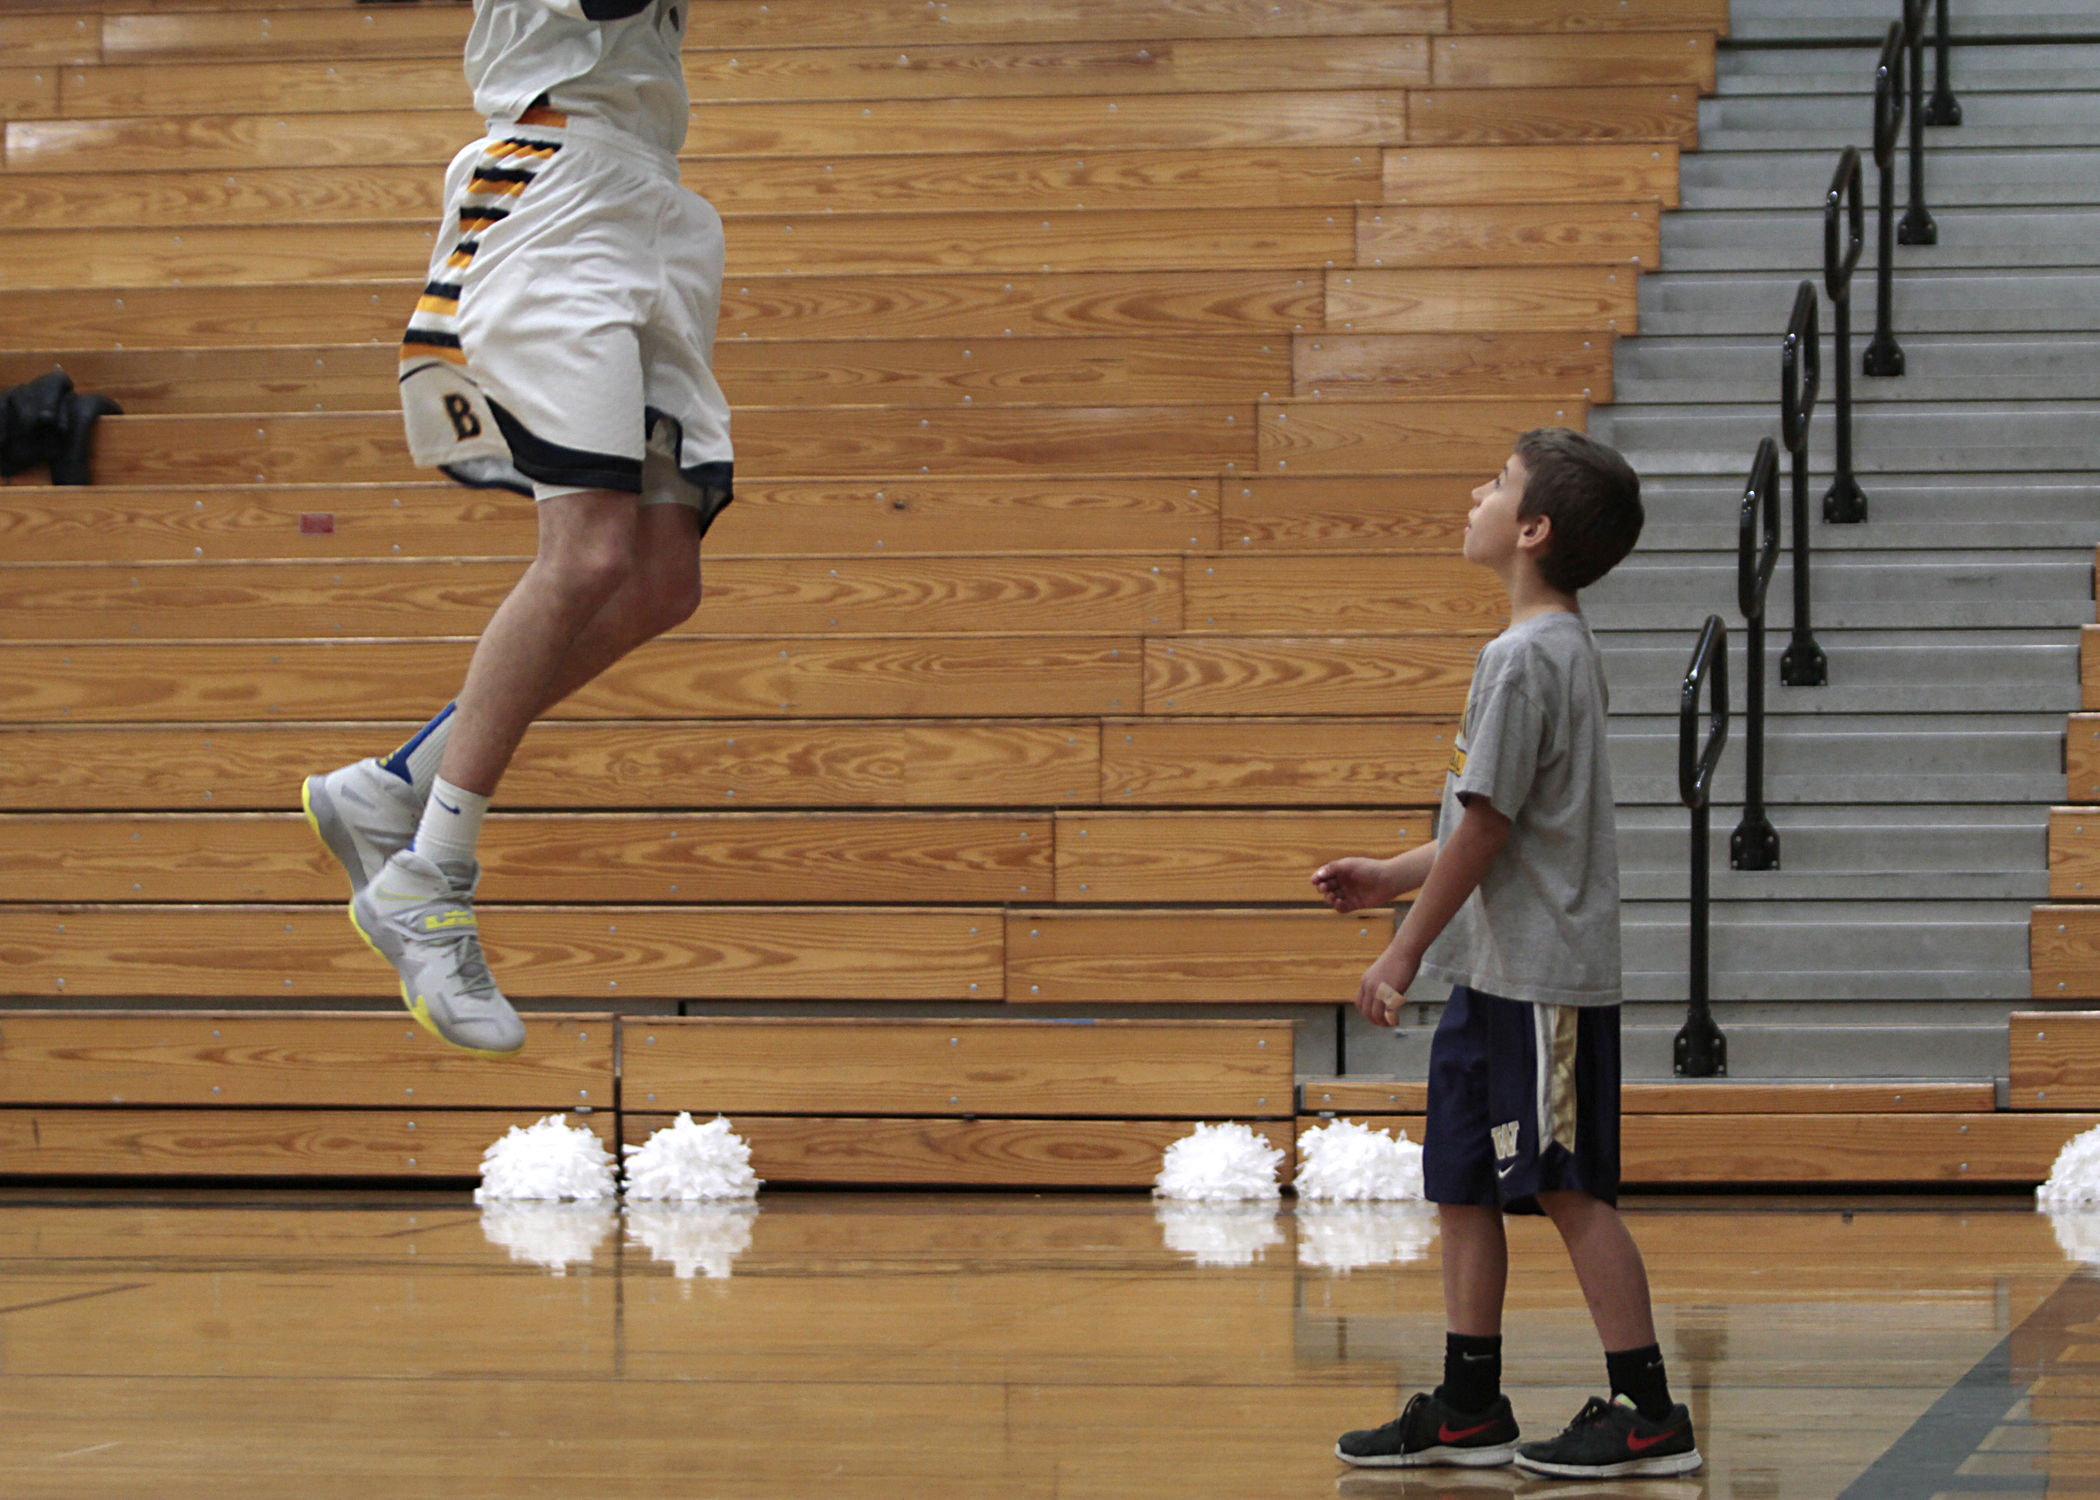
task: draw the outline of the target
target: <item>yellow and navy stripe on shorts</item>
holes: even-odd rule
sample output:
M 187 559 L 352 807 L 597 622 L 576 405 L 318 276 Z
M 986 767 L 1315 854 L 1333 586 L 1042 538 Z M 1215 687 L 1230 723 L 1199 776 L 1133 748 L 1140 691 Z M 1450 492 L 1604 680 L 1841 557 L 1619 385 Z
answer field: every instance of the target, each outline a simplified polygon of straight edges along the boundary
M 459 207 L 460 237 L 443 264 L 442 273 L 427 283 L 402 339 L 402 363 L 421 365 L 432 358 L 456 365 L 466 364 L 457 322 L 463 277 L 479 250 L 480 236 L 507 217 L 538 174 L 563 148 L 560 143 L 511 135 L 489 145 L 475 168 Z M 520 127 L 565 128 L 567 115 L 537 104 L 519 116 Z

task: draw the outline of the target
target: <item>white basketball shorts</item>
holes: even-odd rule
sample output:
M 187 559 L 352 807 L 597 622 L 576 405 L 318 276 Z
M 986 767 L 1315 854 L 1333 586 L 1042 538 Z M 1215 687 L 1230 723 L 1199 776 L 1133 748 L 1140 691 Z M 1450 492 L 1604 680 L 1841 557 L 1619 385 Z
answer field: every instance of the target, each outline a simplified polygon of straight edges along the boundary
M 724 244 L 720 217 L 706 201 L 681 186 L 674 156 L 596 122 L 536 107 L 514 122 L 492 121 L 489 136 L 457 155 L 446 174 L 446 217 L 425 290 L 403 338 L 400 386 L 413 460 L 471 486 L 527 494 L 597 488 L 635 494 L 641 504 L 682 503 L 698 510 L 703 529 L 732 499 L 731 413 L 709 364 L 719 310 Z

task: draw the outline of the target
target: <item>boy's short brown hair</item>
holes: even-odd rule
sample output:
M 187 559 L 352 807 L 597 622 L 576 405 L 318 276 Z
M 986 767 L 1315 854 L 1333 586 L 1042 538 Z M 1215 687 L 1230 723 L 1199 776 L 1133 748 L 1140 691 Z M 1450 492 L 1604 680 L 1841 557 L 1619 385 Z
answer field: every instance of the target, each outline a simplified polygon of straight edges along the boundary
M 1518 516 L 1527 519 L 1543 515 L 1551 521 L 1550 539 L 1539 561 L 1540 575 L 1549 586 L 1570 595 L 1598 581 L 1631 552 L 1645 523 L 1638 476 L 1619 452 L 1582 434 L 1563 428 L 1540 428 L 1523 433 L 1514 444 L 1528 477 Z

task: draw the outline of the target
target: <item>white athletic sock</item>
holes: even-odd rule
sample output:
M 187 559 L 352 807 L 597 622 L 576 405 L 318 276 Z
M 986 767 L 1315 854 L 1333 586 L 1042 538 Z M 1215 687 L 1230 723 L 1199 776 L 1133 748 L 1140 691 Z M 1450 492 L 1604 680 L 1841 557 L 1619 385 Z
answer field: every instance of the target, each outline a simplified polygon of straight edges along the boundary
M 411 848 L 437 864 L 473 864 L 480 829 L 491 798 L 466 791 L 438 777 L 434 780 Z
M 454 720 L 456 704 L 449 704 L 393 753 L 380 759 L 381 767 L 406 782 L 420 796 L 427 797 L 435 779 Z

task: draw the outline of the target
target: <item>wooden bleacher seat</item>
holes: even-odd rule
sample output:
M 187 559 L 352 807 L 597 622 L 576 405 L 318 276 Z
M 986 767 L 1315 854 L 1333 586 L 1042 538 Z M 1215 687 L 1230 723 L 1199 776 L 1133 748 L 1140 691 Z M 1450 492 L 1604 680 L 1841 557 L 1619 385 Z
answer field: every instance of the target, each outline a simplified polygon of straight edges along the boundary
M 1061 904 L 1179 902 L 1233 905 L 1254 902 L 1313 903 L 1308 873 L 1341 851 L 1403 845 L 1427 836 L 1431 821 L 1428 808 L 1375 811 L 1131 812 L 1112 810 L 1058 812 L 1054 827 L 1057 901 Z
M 1727 0 L 1450 0 L 1449 29 L 1455 32 L 1528 32 L 1648 30 L 1662 27 L 1699 28 L 1721 36 L 1728 33 L 1729 15 Z
M 1292 335 L 1294 393 L 1299 396 L 1361 397 L 1388 394 L 1396 397 L 1521 396 L 1552 397 L 1578 393 L 1591 404 L 1608 404 L 1612 396 L 1612 336 L 1594 331 L 1441 333 L 1301 333 Z
M 986 636 L 740 637 L 660 641 L 626 659 L 551 713 L 560 719 L 663 717 L 936 717 L 1104 715 L 1142 710 L 1143 656 L 1137 636 Z M 44 645 L 0 644 L 0 722 L 215 722 L 247 714 L 263 720 L 384 719 L 398 714 L 404 701 L 442 705 L 455 689 L 472 649 L 470 637 L 424 640 L 297 640 L 278 643 L 139 642 Z
M 679 1111 L 724 1111 L 752 1145 L 754 1169 L 771 1182 L 882 1183 L 1139 1187 L 1154 1180 L 1165 1148 L 1199 1119 L 1227 1117 L 1249 1122 L 1291 1161 L 1290 1027 L 1272 1022 L 1155 1023 L 1124 1021 L 1043 1026 L 1024 1023 L 659 1021 L 627 1017 L 622 1026 L 624 1138 L 637 1143 Z
M 2100 1123 L 2094 1114 L 2016 1114 L 1999 1112 L 1990 1082 L 1815 1083 L 1717 1080 L 1701 1082 L 1627 1084 L 1622 1093 L 1623 1179 L 1632 1186 L 1710 1183 L 1925 1184 L 2029 1184 L 2043 1179 L 2065 1142 Z M 1300 1085 L 1300 1127 L 1339 1117 L 1423 1139 L 1425 1084 L 1356 1078 L 1312 1078 Z M 2088 1089 L 2049 1107 L 2060 1111 L 2100 1101 L 2100 1089 Z M 2014 1020 L 2055 1024 L 2062 1016 L 2027 1016 Z M 2059 1077 L 2029 1065 L 2028 1078 Z
M 266 1107 L 569 1110 L 581 1104 L 609 1109 L 616 1080 L 614 1016 L 539 1014 L 529 1019 L 532 1046 L 499 1069 L 445 1047 L 404 1016 L 334 1013 L 284 1015 L 204 1009 L 181 1012 L 68 1010 L 10 1012 L 0 1039 L 0 1107 L 100 1105 Z
M 1679 150 L 1675 144 L 1579 144 L 1570 145 L 1409 147 L 1384 151 L 1382 197 L 1386 205 L 1641 202 L 1674 209 L 1679 203 Z
M 2100 1011 L 2015 1013 L 2010 1020 L 2010 1102 L 2013 1109 L 2057 1111 L 2100 1108 Z
M 1637 273 L 1604 266 L 1371 269 L 1327 272 L 1323 308 L 1326 332 L 1439 333 L 1592 331 L 1631 334 L 1637 332 Z
M 1362 476 L 1260 476 L 1224 482 L 1220 495 L 1220 531 L 1223 546 L 1296 551 L 1323 551 L 1328 549 L 1418 551 L 1448 556 L 1462 540 L 1466 507 L 1458 501 L 1477 483 L 1468 473 L 1381 475 L 1374 484 Z
M 2037 905 L 2031 916 L 2030 963 L 2034 998 L 2058 1001 L 2100 999 L 2100 908 L 2078 905 Z
M 1100 800 L 1103 806 L 1406 806 L 1437 802 L 1451 753 L 1454 720 L 1421 720 L 1240 718 L 1229 722 L 1188 718 L 1110 719 L 1102 723 Z
M 542 721 L 530 731 L 504 784 L 505 808 L 545 810 L 773 807 L 1057 807 L 1093 804 L 1102 798 L 1102 728 L 1098 720 L 913 721 L 863 719 L 825 721 Z M 418 726 L 410 722 L 233 723 L 0 724 L 0 808 L 10 812 L 133 810 L 284 810 L 296 802 L 298 782 L 317 765 L 340 765 L 399 743 Z M 1300 801 L 1322 801 L 1310 776 Z M 1357 801 L 1382 800 L 1366 782 Z M 1161 756 L 1148 771 L 1162 777 Z
M 481 928 L 491 964 L 505 971 L 506 992 L 524 1001 L 617 1004 L 698 1000 L 995 1001 L 1004 990 L 1000 908 L 882 906 L 708 907 L 563 905 L 490 907 Z M 13 905 L 0 910 L 0 945 L 10 954 L 9 992 L 50 1003 L 147 999 L 209 1001 L 233 994 L 276 1005 L 349 997 L 392 1004 L 399 982 L 344 919 L 340 904 L 228 906 L 129 904 L 118 906 Z
M 1715 32 L 1693 31 L 1518 33 L 1437 37 L 1430 43 L 1431 85 L 1442 90 L 1475 88 L 1527 89 L 1544 87 L 1679 84 L 1710 92 L 1715 86 Z
M 716 902 L 977 904 L 1046 899 L 1055 894 L 1055 827 L 1048 811 L 1020 813 L 584 813 L 500 815 L 490 823 L 481 851 L 485 877 L 477 899 L 487 903 L 560 903 L 587 887 L 596 900 L 686 905 Z M 298 814 L 114 814 L 95 816 L 64 813 L 0 819 L 0 902 L 338 903 L 342 878 Z
M 2069 715 L 2065 745 L 2067 800 L 2076 803 L 2100 803 L 2100 714 L 2086 713 Z M 2086 692 L 2091 696 L 2095 690 L 2088 685 Z
M 0 534 L 16 562 L 261 558 L 528 557 L 535 547 L 536 517 L 531 502 L 503 491 L 467 491 L 446 481 L 400 485 L 97 487 L 92 491 L 0 486 Z M 883 478 L 739 483 L 737 501 L 709 533 L 710 556 L 1012 552 L 1018 528 L 1042 551 L 1205 551 L 1219 545 L 1218 479 L 1203 475 L 1166 479 L 1020 476 L 1011 479 Z M 1448 507 L 1448 487 L 1436 502 Z
M 1147 641 L 1145 702 L 1148 712 L 1179 715 L 1271 713 L 1352 715 L 1399 709 L 1426 716 L 1451 717 L 1462 711 L 1475 653 L 1492 632 L 1491 626 L 1473 636 L 1391 635 L 1310 638 L 1255 636 L 1212 638 L 1184 637 L 1171 644 Z M 1433 628 L 1452 629 L 1450 621 L 1438 621 Z M 1415 599 L 1416 607 L 1437 601 Z M 1396 620 L 1387 629 L 1406 628 Z M 1348 628 L 1337 621 L 1329 629 Z
M 1349 990 L 1366 965 L 1382 953 L 1392 934 L 1392 915 L 1374 911 L 1341 918 L 1328 911 L 1253 910 L 1008 910 L 1005 920 L 1006 997 L 1010 1004 L 1321 1003 Z

